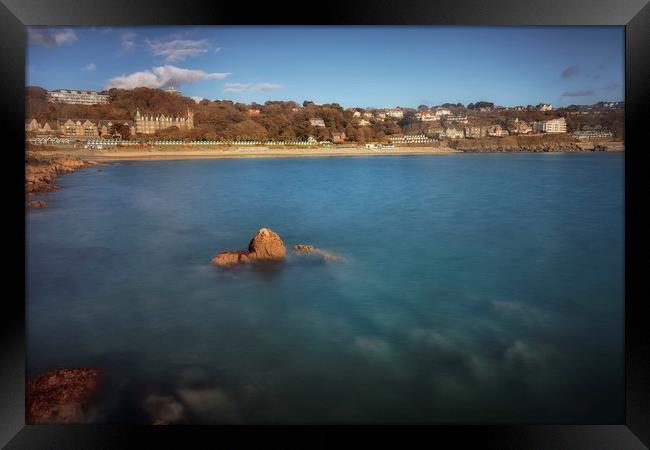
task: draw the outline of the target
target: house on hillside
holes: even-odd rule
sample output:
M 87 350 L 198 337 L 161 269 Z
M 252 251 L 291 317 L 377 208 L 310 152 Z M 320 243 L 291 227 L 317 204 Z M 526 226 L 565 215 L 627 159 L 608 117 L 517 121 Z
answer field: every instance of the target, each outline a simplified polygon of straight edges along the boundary
M 566 133 L 567 131 L 566 122 L 564 117 L 543 121 L 535 122 L 533 124 L 533 130 L 538 132 L 551 133 Z
M 507 130 L 503 129 L 498 123 L 497 125 L 488 126 L 486 130 L 486 135 L 488 136 L 497 137 L 506 136 L 509 134 Z
M 44 122 L 41 124 L 35 119 L 30 120 L 32 121 L 27 121 L 25 125 L 25 132 L 42 133 L 53 133 L 56 127 L 52 128 L 52 127 L 48 122 Z
M 346 137 L 346 135 L 344 131 L 339 131 L 341 132 L 332 132 L 332 142 L 335 143 L 341 143 L 345 141 Z
M 399 119 L 403 118 L 404 113 L 402 109 L 398 107 L 399 108 L 395 108 L 387 110 L 385 114 L 390 117 Z
M 460 114 L 448 114 L 450 115 L 445 115 L 444 119 L 445 123 L 467 123 L 468 119 L 466 115 Z
M 485 136 L 485 130 L 483 127 L 477 126 L 469 126 L 471 127 L 466 127 L 464 128 L 465 138 L 472 139 L 476 139 Z
M 533 131 L 531 127 L 527 122 L 520 120 L 516 118 L 513 123 L 508 129 L 509 133 L 512 134 L 527 134 Z
M 454 128 L 446 128 L 444 132 L 441 136 L 450 139 L 463 139 L 465 136 L 463 130 L 458 129 Z
M 429 122 L 438 120 L 440 118 L 434 113 L 429 112 L 427 111 L 423 111 L 425 112 L 420 112 L 416 113 L 416 118 L 421 121 L 425 122 Z

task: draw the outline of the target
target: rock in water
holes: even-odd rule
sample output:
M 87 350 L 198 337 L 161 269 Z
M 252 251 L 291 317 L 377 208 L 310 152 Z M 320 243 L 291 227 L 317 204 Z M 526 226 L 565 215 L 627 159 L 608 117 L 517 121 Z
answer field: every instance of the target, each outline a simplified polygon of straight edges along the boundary
M 254 256 L 254 259 L 271 260 L 280 260 L 285 258 L 286 254 L 286 250 L 283 242 L 278 234 L 267 228 L 261 228 L 255 236 L 250 240 L 249 247 L 250 256 Z
M 307 244 L 298 244 L 293 247 L 293 248 L 296 252 L 301 253 L 311 253 L 315 251 L 316 249 L 313 245 Z
M 322 257 L 325 261 L 332 261 L 342 259 L 338 256 L 333 254 L 326 251 L 320 249 L 310 244 L 296 244 L 293 248 L 294 251 L 301 254 L 306 254 L 318 256 Z
M 219 253 L 211 260 L 212 264 L 224 267 L 230 267 L 242 263 L 261 261 L 283 260 L 286 255 L 286 250 L 283 242 L 278 234 L 267 228 L 261 228 L 250 241 L 248 251 L 227 251 Z
M 83 369 L 60 369 L 44 373 L 29 381 L 26 388 L 26 415 L 28 424 L 40 424 L 87 423 L 92 420 L 92 410 L 90 406 L 90 402 L 97 389 L 103 373 L 102 369 L 87 368 Z
M 244 251 L 226 251 L 217 254 L 212 260 L 212 264 L 225 267 L 229 267 L 241 263 L 248 262 L 249 258 L 249 253 Z
M 46 207 L 47 203 L 43 200 L 32 200 L 34 201 L 29 201 L 26 205 L 27 208 L 34 209 L 41 209 Z

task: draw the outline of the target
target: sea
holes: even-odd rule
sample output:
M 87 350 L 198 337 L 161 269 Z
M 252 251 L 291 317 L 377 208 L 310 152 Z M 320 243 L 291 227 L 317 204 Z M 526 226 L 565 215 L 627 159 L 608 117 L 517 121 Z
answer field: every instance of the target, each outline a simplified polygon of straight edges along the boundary
M 26 287 L 27 377 L 58 368 L 95 367 L 105 369 L 105 379 L 94 403 L 92 422 L 105 423 L 377 424 L 622 423 L 625 417 L 624 384 L 624 153 L 534 154 L 457 154 L 422 156 L 314 157 L 109 162 L 58 178 L 59 190 L 44 196 L 48 208 L 26 211 Z M 264 226 L 280 234 L 287 248 L 287 260 L 278 264 L 245 265 L 227 269 L 211 265 L 210 260 L 219 251 L 246 249 L 252 236 Z M 292 245 L 307 243 L 338 257 L 331 260 L 294 253 Z

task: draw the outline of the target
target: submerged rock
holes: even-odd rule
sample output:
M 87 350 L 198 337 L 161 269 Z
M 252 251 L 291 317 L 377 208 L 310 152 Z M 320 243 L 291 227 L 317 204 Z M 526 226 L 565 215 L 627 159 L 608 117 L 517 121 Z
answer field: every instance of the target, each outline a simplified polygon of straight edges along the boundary
M 279 235 L 270 229 L 266 228 L 261 228 L 251 240 L 249 244 L 248 251 L 225 251 L 219 253 L 211 260 L 212 264 L 224 267 L 231 267 L 238 264 L 260 261 L 274 261 L 283 260 L 286 256 L 286 250 L 283 242 Z
M 39 209 L 44 208 L 48 205 L 47 204 L 44 200 L 34 200 L 27 202 L 26 207 L 32 209 Z
M 153 425 L 168 425 L 182 422 L 187 419 L 184 405 L 171 396 L 167 395 L 161 395 L 151 394 L 144 400 L 143 408 L 150 418 Z
M 180 388 L 177 392 L 177 394 L 189 411 L 203 423 L 239 423 L 239 415 L 236 404 L 226 392 L 214 386 L 197 388 L 186 387 Z
M 294 251 L 298 252 L 299 253 L 313 253 L 316 249 L 313 245 L 307 244 L 298 244 L 293 247 Z
M 294 251 L 301 254 L 309 254 L 321 257 L 327 261 L 342 259 L 340 257 L 329 252 L 319 249 L 314 246 L 310 244 L 296 244 L 293 248 Z
M 28 424 L 52 424 L 75 423 L 89 423 L 93 417 L 93 411 L 91 405 L 91 400 L 96 392 L 103 373 L 102 369 L 90 368 L 79 368 L 77 369 L 59 369 L 41 374 L 29 381 L 26 388 L 26 418 Z

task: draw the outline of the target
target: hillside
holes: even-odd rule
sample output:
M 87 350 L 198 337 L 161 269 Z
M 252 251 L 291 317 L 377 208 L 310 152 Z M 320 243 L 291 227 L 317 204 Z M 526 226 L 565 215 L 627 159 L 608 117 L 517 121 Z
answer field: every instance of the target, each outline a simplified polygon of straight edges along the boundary
M 364 142 L 384 139 L 386 135 L 402 133 L 402 129 L 394 120 L 365 127 L 357 127 L 351 111 L 346 111 L 338 104 L 316 105 L 309 101 L 301 105 L 291 101 L 269 101 L 262 105 L 237 103 L 228 100 L 204 101 L 196 103 L 193 99 L 168 93 L 160 89 L 138 88 L 132 90 L 110 89 L 110 103 L 106 105 L 73 105 L 48 103 L 46 90 L 39 87 L 26 87 L 26 117 L 32 119 L 52 121 L 62 118 L 87 118 L 92 120 L 105 119 L 132 120 L 137 109 L 143 114 L 184 116 L 190 107 L 194 113 L 195 129 L 183 132 L 174 128 L 163 131 L 158 135 L 168 138 L 245 139 L 279 139 L 283 140 L 304 139 L 312 136 L 320 140 L 332 139 L 332 132 L 345 132 L 347 139 Z M 312 118 L 323 118 L 326 127 L 313 127 L 308 121 Z
M 317 105 L 306 100 L 302 105 L 292 101 L 269 101 L 262 105 L 237 103 L 228 100 L 202 101 L 197 103 L 191 98 L 169 93 L 161 89 L 137 88 L 131 90 L 109 89 L 110 104 L 92 106 L 48 103 L 46 89 L 31 86 L 26 88 L 26 115 L 28 119 L 36 118 L 39 122 L 70 118 L 125 120 L 133 120 L 137 108 L 144 115 L 160 115 L 185 116 L 189 107 L 194 113 L 194 130 L 181 131 L 174 127 L 162 131 L 151 137 L 174 139 L 202 139 L 303 140 L 311 136 L 318 140 L 333 140 L 333 133 L 345 132 L 345 140 L 352 142 L 386 142 L 391 135 L 429 133 L 440 124 L 420 121 L 416 118 L 416 109 L 404 108 L 404 117 L 400 120 L 388 118 L 384 121 L 370 120 L 370 125 L 359 126 L 360 117 L 353 117 L 353 109 L 345 110 L 336 103 Z M 624 116 L 622 110 L 610 111 L 602 110 L 576 115 L 560 109 L 547 112 L 503 110 L 485 113 L 456 104 L 447 106 L 456 114 L 467 114 L 470 125 L 485 126 L 499 124 L 504 126 L 517 117 L 528 122 L 566 116 L 569 131 L 598 124 L 613 131 L 618 138 L 624 138 Z M 315 118 L 322 118 L 326 127 L 312 126 L 308 120 Z

